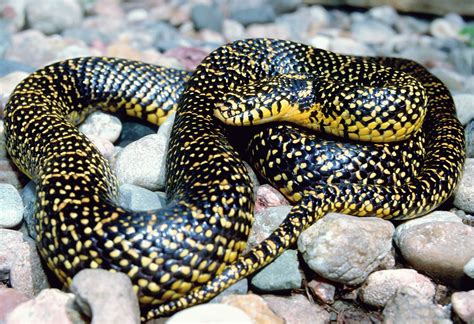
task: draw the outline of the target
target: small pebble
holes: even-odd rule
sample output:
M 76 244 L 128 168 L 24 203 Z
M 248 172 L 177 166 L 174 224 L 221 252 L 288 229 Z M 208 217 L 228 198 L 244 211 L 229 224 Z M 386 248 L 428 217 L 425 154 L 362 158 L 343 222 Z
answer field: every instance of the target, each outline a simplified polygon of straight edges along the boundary
M 467 125 L 470 121 L 474 120 L 474 94 L 464 93 L 454 94 L 453 96 L 454 102 L 456 106 L 456 111 L 459 119 L 463 125 Z
M 463 269 L 464 273 L 471 278 L 474 279 L 474 258 L 472 258 L 464 265 Z
M 210 29 L 218 32 L 221 31 L 224 17 L 222 13 L 217 6 L 211 5 L 198 4 L 192 7 L 191 14 L 191 18 L 197 30 L 206 29 Z
M 94 136 L 105 139 L 113 143 L 118 139 L 122 130 L 122 124 L 119 118 L 103 112 L 98 111 L 89 115 L 83 123 L 79 126 L 79 130 L 87 136 Z
M 384 42 L 395 35 L 395 31 L 389 26 L 377 20 L 371 19 L 364 19 L 363 21 L 357 22 L 352 25 L 351 32 L 355 40 L 367 44 L 380 44 Z M 374 34 L 374 30 L 378 31 Z
M 136 141 L 148 135 L 152 134 L 156 134 L 156 129 L 149 125 L 145 125 L 140 123 L 134 122 L 124 122 L 122 125 L 122 131 L 118 140 L 116 144 L 118 146 L 124 147 L 132 142 Z
M 266 5 L 249 7 L 236 8 L 230 12 L 230 18 L 237 21 L 243 25 L 248 26 L 252 24 L 261 24 L 270 23 L 275 20 L 275 13 L 274 9 L 270 6 Z
M 474 158 L 474 120 L 473 120 L 466 126 L 465 130 L 466 150 L 466 157 L 469 158 Z
M 21 197 L 23 202 L 24 208 L 23 217 L 25 221 L 28 230 L 29 236 L 36 240 L 36 233 L 34 216 L 36 200 L 36 185 L 32 180 L 21 190 Z
M 277 190 L 268 184 L 265 184 L 258 187 L 256 192 L 257 198 L 255 204 L 255 213 L 260 212 L 268 208 L 283 205 L 290 205 L 287 199 Z
M 382 6 L 374 7 L 367 11 L 367 14 L 371 17 L 376 19 L 384 23 L 389 26 L 393 26 L 400 18 L 400 17 L 397 12 L 394 8 L 388 5 L 384 5 Z
M 248 280 L 247 278 L 243 278 L 220 293 L 209 302 L 216 303 L 221 303 L 223 298 L 230 295 L 246 295 L 248 292 Z
M 318 280 L 312 280 L 308 283 L 308 287 L 316 297 L 320 301 L 325 304 L 330 304 L 334 303 L 336 290 L 336 287 L 332 284 L 326 281 Z
M 7 228 L 11 228 L 17 226 L 22 221 L 23 217 L 23 212 L 24 208 L 22 200 L 20 194 L 14 186 L 10 184 L 0 183 L 0 227 Z
M 67 28 L 79 25 L 81 23 L 83 14 L 80 4 L 75 0 L 35 0 L 27 3 L 26 12 L 28 23 L 32 28 L 39 30 L 47 34 L 59 33 L 63 30 Z
M 268 295 L 264 296 L 264 299 L 273 312 L 284 319 L 285 324 L 295 324 L 308 323 L 308 319 L 312 323 L 328 323 L 330 315 L 322 306 L 311 302 L 303 295 L 298 294 L 290 297 L 284 297 Z
M 252 324 L 255 322 L 243 311 L 236 307 L 224 304 L 204 304 L 191 307 L 178 312 L 169 318 L 166 322 L 166 324 L 184 324 L 191 323 L 195 324 L 222 323 L 230 321 L 236 324 Z
M 474 159 L 470 158 L 465 161 L 464 171 L 461 180 L 454 194 L 454 200 L 453 204 L 458 208 L 468 213 L 474 213 Z
M 113 143 L 108 140 L 104 138 L 95 136 L 96 135 L 89 135 L 88 138 L 95 146 L 99 151 L 109 162 L 113 160 L 115 152 L 115 149 Z
M 12 312 L 17 306 L 31 299 L 32 298 L 17 289 L 9 288 L 4 288 L 0 287 L 0 323 L 4 323 L 8 314 Z
M 474 320 L 474 290 L 463 292 L 456 292 L 452 294 L 451 299 L 452 306 L 454 311 L 457 316 L 467 323 L 472 323 Z
M 145 211 L 158 209 L 162 207 L 161 200 L 157 194 L 149 190 L 130 184 L 122 184 L 119 188 L 119 202 L 120 206 L 128 210 L 135 211 Z
M 268 306 L 265 300 L 261 297 L 257 295 L 251 294 L 246 295 L 234 295 L 228 296 L 223 299 L 222 303 L 238 308 L 245 312 L 251 319 L 254 323 L 271 324 L 283 324 L 284 322 L 281 318 L 274 313 Z

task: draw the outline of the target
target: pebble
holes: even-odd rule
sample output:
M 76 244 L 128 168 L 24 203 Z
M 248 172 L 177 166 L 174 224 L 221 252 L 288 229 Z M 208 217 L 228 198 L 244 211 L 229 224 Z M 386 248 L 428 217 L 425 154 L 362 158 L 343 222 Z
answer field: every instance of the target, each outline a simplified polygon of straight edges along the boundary
M 453 94 L 453 99 L 455 99 L 455 105 L 457 100 L 459 100 L 459 104 L 456 105 L 456 107 L 460 120 L 463 120 L 462 114 L 468 113 L 469 106 L 468 101 L 464 100 L 468 98 L 463 98 L 464 94 L 460 93 L 464 90 L 465 77 L 459 73 L 450 69 L 442 67 L 437 67 L 430 69 L 430 72 L 440 79 Z M 456 100 L 455 97 L 459 97 Z M 465 106 L 467 102 L 467 108 Z
M 460 31 L 464 24 L 461 17 L 461 22 L 457 19 L 451 19 L 444 17 L 442 18 L 438 18 L 433 20 L 430 25 L 430 33 L 435 37 L 439 38 L 458 39 L 460 38 Z
M 88 135 L 88 139 L 92 142 L 99 151 L 108 161 L 112 161 L 114 157 L 115 152 L 115 148 L 113 144 L 108 140 L 104 138 L 95 136 L 93 135 Z
M 371 56 L 375 54 L 373 50 L 366 45 L 350 38 L 346 37 L 335 37 L 330 40 L 330 44 L 328 50 L 339 53 L 349 55 L 362 55 Z
M 282 222 L 286 217 L 290 211 L 292 207 L 288 205 L 284 206 L 270 207 L 261 211 L 255 214 L 255 218 L 254 223 L 250 231 L 249 238 L 247 242 L 247 251 L 261 242 L 271 234 Z
M 2 78 L 7 75 L 14 72 L 22 72 L 31 73 L 35 70 L 30 65 L 22 63 L 22 62 L 4 59 L 0 59 L 0 78 Z M 3 89 L 1 92 L 3 93 Z
M 273 5 L 274 10 L 277 14 L 288 13 L 286 12 L 291 12 L 298 9 L 303 4 L 303 0 L 275 0 L 271 1 L 271 3 L 272 7 Z
M 246 31 L 247 37 L 252 38 L 256 38 L 260 37 L 284 39 L 291 40 L 291 33 L 289 29 L 286 25 L 281 25 L 274 23 L 268 23 L 266 24 L 254 24 L 249 26 Z
M 19 193 L 15 187 L 10 184 L 0 183 L 0 227 L 7 228 L 11 228 L 17 226 L 22 221 L 23 217 L 23 209 L 24 209 L 21 197 Z
M 367 14 L 371 17 L 376 19 L 384 23 L 389 26 L 393 26 L 400 18 L 400 17 L 397 12 L 394 8 L 388 5 L 383 5 L 385 6 L 380 6 L 372 8 L 367 11 Z
M 118 146 L 124 147 L 131 143 L 140 139 L 148 135 L 156 133 L 156 129 L 150 125 L 147 125 L 136 122 L 128 122 L 126 121 L 122 123 L 122 131 L 116 144 Z
M 252 320 L 254 323 L 265 324 L 283 324 L 284 322 L 281 318 L 274 313 L 268 306 L 265 300 L 261 297 L 252 293 L 247 295 L 234 295 L 228 296 L 223 299 L 222 303 L 238 308 L 245 312 Z
M 249 7 L 236 8 L 231 10 L 229 15 L 231 19 L 235 20 L 245 26 L 248 26 L 252 24 L 263 24 L 270 23 L 274 21 L 276 16 L 273 7 L 266 5 Z
M 423 296 L 414 288 L 407 286 L 403 286 L 398 289 L 396 293 L 388 302 L 383 312 L 385 323 L 438 323 L 447 324 L 451 322 L 442 309 L 442 308 L 434 304 Z
M 89 115 L 85 120 L 79 127 L 79 130 L 87 136 L 94 136 L 102 138 L 107 140 L 113 143 L 119 138 L 122 130 L 122 123 L 118 117 L 102 112 L 98 111 Z
M 288 201 L 278 190 L 267 184 L 263 184 L 257 188 L 257 198 L 255 203 L 255 207 L 254 211 L 257 213 L 262 211 L 268 208 L 283 205 L 291 205 Z
M 393 239 L 396 244 L 399 245 L 400 240 L 404 235 L 406 231 L 418 225 L 423 224 L 434 222 L 451 222 L 462 223 L 462 219 L 455 214 L 451 212 L 445 211 L 434 211 L 424 216 L 407 221 L 403 223 L 396 227 Z
M 8 97 L 14 89 L 22 80 L 28 76 L 28 73 L 19 71 L 15 71 L 3 76 L 0 80 L 0 93 L 5 96 Z
M 0 323 L 4 323 L 8 314 L 14 310 L 17 306 L 31 299 L 31 297 L 16 289 L 10 288 L 6 288 L 0 287 Z
M 266 292 L 296 289 L 301 288 L 302 276 L 299 269 L 298 254 L 296 250 L 287 250 L 271 263 L 256 274 L 251 280 L 251 284 L 255 289 Z
M 474 290 L 464 292 L 456 292 L 452 294 L 451 299 L 453 309 L 454 313 L 466 323 L 472 323 L 474 320 Z
M 474 258 L 472 258 L 464 265 L 463 269 L 464 273 L 471 278 L 474 279 Z
M 417 290 L 420 295 L 429 300 L 433 298 L 435 294 L 435 285 L 431 282 L 429 278 L 412 269 L 395 269 L 393 270 L 387 270 L 377 271 L 369 275 L 366 281 L 360 290 L 359 295 L 362 301 L 366 304 L 376 307 L 384 307 L 389 300 L 394 296 L 398 288 L 402 286 L 409 286 Z
M 236 21 L 231 19 L 226 19 L 223 21 L 222 30 L 223 36 L 224 36 L 226 40 L 230 42 L 233 41 L 245 38 L 246 33 L 245 28 L 243 25 Z
M 36 185 L 34 181 L 30 181 L 21 191 L 21 198 L 24 206 L 23 217 L 25 221 L 28 231 L 29 236 L 34 240 L 36 239 L 36 233 L 34 216 L 36 200 Z
M 279 316 L 283 318 L 286 324 L 297 324 L 310 323 L 317 324 L 328 323 L 331 315 L 320 305 L 310 302 L 305 296 L 298 294 L 290 297 L 284 297 L 269 295 L 265 295 L 264 298 L 270 308 Z
M 336 287 L 332 284 L 329 282 L 322 280 L 311 280 L 307 285 L 314 295 L 320 301 L 325 304 L 330 304 L 334 303 L 335 299 Z
M 456 108 L 457 115 L 460 121 L 463 125 L 467 125 L 469 122 L 474 120 L 474 94 L 464 93 L 454 94 L 453 98 Z
M 39 30 L 47 34 L 59 33 L 66 28 L 76 26 L 81 23 L 83 15 L 82 8 L 76 0 L 36 0 L 27 3 L 26 12 L 28 23 L 32 28 Z
M 375 217 L 359 218 L 341 214 L 329 213 L 301 234 L 298 240 L 298 249 L 302 254 L 307 265 L 320 276 L 326 279 L 350 285 L 356 285 L 364 282 L 368 275 L 379 266 L 392 247 L 392 238 L 394 230 L 392 223 Z
M 169 318 L 166 322 L 166 324 L 183 324 L 190 323 L 197 324 L 220 323 L 231 322 L 237 324 L 252 324 L 255 322 L 246 313 L 237 307 L 224 304 L 204 304 L 191 307 L 178 312 Z
M 27 1 L 23 0 L 24 1 L 12 0 L 4 0 L 0 2 L 0 16 L 2 20 L 4 20 L 5 25 L 7 25 L 5 29 L 8 29 L 14 31 L 18 31 L 22 29 L 25 25 L 26 20 L 25 17 L 25 9 Z
M 24 302 L 16 307 L 13 311 L 8 314 L 5 324 L 18 324 L 25 323 L 46 324 L 53 323 L 78 324 L 87 323 L 82 319 L 81 315 L 74 306 L 74 297 L 72 294 L 64 293 L 57 289 L 44 289 L 38 296 L 31 300 Z
M 186 70 L 191 71 L 195 70 L 198 65 L 209 53 L 209 52 L 200 48 L 190 47 L 179 47 L 165 51 L 165 57 L 173 58 L 177 59 L 182 66 Z
M 162 206 L 161 200 L 157 194 L 149 190 L 130 184 L 122 184 L 119 188 L 119 200 L 118 202 L 120 206 L 128 210 L 135 211 L 145 211 L 157 209 L 161 208 Z
M 474 47 L 458 47 L 452 49 L 449 55 L 449 60 L 454 66 L 457 71 L 465 75 L 472 80 L 471 83 L 471 87 L 468 87 L 468 81 L 466 81 L 466 86 L 465 91 L 468 93 L 472 93 L 474 80 L 473 76 L 474 72 Z
M 447 55 L 444 51 L 424 45 L 425 46 L 415 46 L 409 47 L 405 49 L 398 54 L 396 54 L 400 57 L 413 60 L 427 67 L 431 67 L 437 64 L 437 62 L 445 62 L 447 59 Z
M 364 19 L 364 20 L 356 22 L 352 25 L 351 30 L 352 35 L 356 41 L 367 44 L 381 44 L 395 35 L 395 31 L 389 26 L 377 20 L 373 19 Z M 374 33 L 375 29 L 378 32 Z
M 474 246 L 470 243 L 474 242 L 474 228 L 461 223 L 439 221 L 435 222 L 424 223 L 407 229 L 399 239 L 398 245 L 405 260 L 416 270 L 426 273 L 435 278 L 457 285 L 464 275 L 463 270 L 464 265 L 474 256 Z
M 466 157 L 469 158 L 474 158 L 474 120 L 473 120 L 466 126 L 465 130 L 466 150 Z
M 474 213 L 474 159 L 470 158 L 466 160 L 464 167 L 464 172 L 462 176 L 461 180 L 454 194 L 454 200 L 453 202 L 454 206 L 468 213 Z
M 216 5 L 210 5 L 198 4 L 193 6 L 191 10 L 191 18 L 194 25 L 197 30 L 207 29 L 213 30 L 217 32 L 221 31 L 224 18 L 222 13 Z
M 223 291 L 211 300 L 210 302 L 215 303 L 221 303 L 223 298 L 230 295 L 244 295 L 248 293 L 248 280 L 249 279 L 245 278 L 240 280 Z
M 114 273 L 101 269 L 84 269 L 74 276 L 70 290 L 76 296 L 76 302 L 87 316 L 92 317 L 92 323 L 140 323 L 140 311 L 137 297 L 133 289 L 131 281 L 129 277 L 122 273 Z

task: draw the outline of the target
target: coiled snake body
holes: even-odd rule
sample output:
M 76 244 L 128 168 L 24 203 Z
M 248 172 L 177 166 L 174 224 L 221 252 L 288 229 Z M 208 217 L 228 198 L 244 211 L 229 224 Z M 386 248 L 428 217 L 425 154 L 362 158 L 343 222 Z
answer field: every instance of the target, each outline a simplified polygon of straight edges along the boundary
M 361 216 L 373 215 L 390 219 L 407 219 L 429 212 L 448 198 L 459 180 L 464 160 L 464 140 L 462 127 L 456 118 L 452 98 L 442 83 L 415 62 L 398 59 L 343 56 L 288 41 L 255 39 L 235 42 L 212 52 L 191 75 L 186 72 L 112 58 L 80 58 L 54 64 L 36 72 L 22 82 L 12 94 L 5 111 L 7 149 L 18 167 L 37 183 L 36 226 L 40 253 L 57 276 L 68 285 L 79 269 L 99 267 L 128 274 L 138 295 L 144 318 L 153 318 L 206 300 L 236 281 L 269 263 L 295 241 L 301 232 L 330 210 Z M 113 204 L 117 183 L 104 159 L 88 139 L 71 124 L 80 120 L 94 107 L 113 111 L 120 110 L 153 123 L 161 123 L 171 109 L 178 108 L 167 160 L 167 192 L 170 203 L 163 209 L 146 212 L 129 212 Z M 296 204 L 287 218 L 270 237 L 242 257 L 253 219 L 253 194 L 250 180 L 242 159 L 245 154 L 257 171 Z M 244 141 L 246 150 L 238 152 L 231 143 Z M 224 125 L 255 125 L 270 122 L 249 128 Z

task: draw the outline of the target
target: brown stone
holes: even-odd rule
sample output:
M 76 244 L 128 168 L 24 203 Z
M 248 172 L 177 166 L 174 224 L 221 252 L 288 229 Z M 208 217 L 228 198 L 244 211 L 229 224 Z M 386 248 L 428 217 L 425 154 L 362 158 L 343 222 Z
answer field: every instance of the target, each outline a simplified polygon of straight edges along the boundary
M 257 295 L 251 294 L 245 295 L 232 295 L 224 297 L 222 301 L 223 304 L 227 304 L 238 308 L 242 310 L 257 324 L 283 324 L 284 320 L 278 316 L 269 308 L 267 304 L 263 298 Z

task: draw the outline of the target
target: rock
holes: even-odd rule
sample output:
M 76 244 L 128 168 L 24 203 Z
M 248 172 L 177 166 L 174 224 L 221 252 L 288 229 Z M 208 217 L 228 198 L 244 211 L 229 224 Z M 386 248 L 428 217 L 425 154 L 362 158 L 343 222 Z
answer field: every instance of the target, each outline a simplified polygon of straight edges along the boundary
M 251 294 L 246 295 L 234 295 L 228 296 L 223 299 L 222 303 L 238 308 L 245 312 L 251 319 L 255 323 L 268 324 L 277 323 L 282 324 L 285 322 L 271 310 L 263 298 L 257 295 Z
M 137 297 L 134 291 L 129 277 L 122 273 L 114 273 L 101 269 L 84 269 L 75 275 L 72 282 L 71 291 L 76 295 L 76 302 L 84 313 L 91 317 L 93 322 L 98 323 L 140 323 L 140 312 Z
M 436 49 L 431 46 L 423 45 L 414 46 L 407 48 L 396 55 L 403 58 L 404 58 L 413 60 L 425 66 L 430 67 L 434 66 L 439 62 L 445 62 L 447 59 L 447 54 L 440 50 Z
M 389 26 L 377 20 L 373 19 L 365 19 L 362 21 L 354 23 L 351 28 L 351 32 L 355 40 L 362 43 L 369 44 L 381 44 L 395 35 L 395 31 Z M 375 29 L 378 33 L 373 33 Z
M 45 289 L 35 298 L 18 305 L 7 317 L 5 324 L 15 324 L 28 323 L 43 324 L 52 323 L 77 324 L 86 323 L 81 317 L 80 313 L 75 309 L 74 302 L 74 295 L 65 293 L 57 289 Z
M 109 162 L 112 161 L 115 153 L 115 149 L 113 144 L 108 140 L 104 138 L 95 136 L 93 135 L 89 135 L 88 138 L 96 147 L 99 151 Z
M 474 53 L 474 47 L 466 47 L 458 47 L 452 49 L 449 55 L 449 59 L 454 65 L 457 71 L 463 74 L 471 75 L 471 80 L 474 80 L 472 76 L 474 73 L 474 59 L 473 61 Z M 465 91 L 468 93 L 472 93 L 472 85 L 470 89 L 466 85 Z
M 399 248 L 405 260 L 415 269 L 427 273 L 435 278 L 447 281 L 453 284 L 458 285 L 463 276 L 463 267 L 474 255 L 474 246 L 470 243 L 474 241 L 474 228 L 461 223 L 449 222 L 431 222 L 422 224 L 409 228 L 405 232 L 399 239 Z
M 5 54 L 5 53 L 9 47 L 11 42 L 11 36 L 12 36 L 7 23 L 1 19 L 0 20 L 0 57 L 3 58 Z
M 431 22 L 430 27 L 430 32 L 434 37 L 439 38 L 460 39 L 460 31 L 464 24 L 460 16 L 457 17 L 460 19 L 451 19 L 444 17 L 435 19 Z
M 279 25 L 285 25 L 290 32 L 290 38 L 294 40 L 306 40 L 308 37 L 316 34 L 325 27 L 329 25 L 329 16 L 324 9 L 318 10 L 322 7 L 315 6 L 317 7 L 309 9 L 305 7 L 303 7 L 292 13 L 283 15 L 279 17 L 278 22 Z
M 210 302 L 215 303 L 221 303 L 224 297 L 231 295 L 244 295 L 248 293 L 248 280 L 249 279 L 245 278 L 240 280 L 236 283 L 232 285 L 228 288 L 223 291 L 211 300 Z
M 89 115 L 83 123 L 79 126 L 79 130 L 87 136 L 91 136 L 91 135 L 103 138 L 113 143 L 118 139 L 122 130 L 122 124 L 119 118 L 116 117 L 109 114 L 98 111 L 93 113 Z
M 83 44 L 79 45 L 80 44 L 73 44 L 62 49 L 57 52 L 54 58 L 54 61 L 58 61 L 65 60 L 73 58 L 81 57 L 94 56 L 98 56 L 102 54 L 100 51 L 94 51 L 88 48 Z
M 434 211 L 424 216 L 407 221 L 403 223 L 396 227 L 393 239 L 396 244 L 399 245 L 400 240 L 403 236 L 406 231 L 418 225 L 427 223 L 436 222 L 453 222 L 462 223 L 462 220 L 455 214 L 451 212 L 443 211 Z
M 366 281 L 360 290 L 359 295 L 362 301 L 366 304 L 376 307 L 384 307 L 389 300 L 389 299 L 393 297 L 398 289 L 402 286 L 409 286 L 417 290 L 420 296 L 422 296 L 428 300 L 431 300 L 435 294 L 435 287 L 428 277 L 422 275 L 411 269 L 397 269 L 395 270 L 387 270 L 377 271 L 369 275 Z
M 23 217 L 25 221 L 30 237 L 34 240 L 36 239 L 36 233 L 34 217 L 35 208 L 36 200 L 36 185 L 34 181 L 30 181 L 21 191 L 21 197 L 23 202 L 24 208 Z
M 331 304 L 333 303 L 335 299 L 334 300 L 336 289 L 336 287 L 332 284 L 326 281 L 320 280 L 312 280 L 308 283 L 308 287 L 312 292 L 318 299 L 320 301 L 325 304 Z
M 245 312 L 238 308 L 233 306 L 222 304 L 204 304 L 202 305 L 194 306 L 178 312 L 169 318 L 166 322 L 166 324 L 202 323 L 223 323 L 229 321 L 238 324 L 253 324 L 254 322 Z
M 141 22 L 147 20 L 149 17 L 148 13 L 145 9 L 139 8 L 141 9 L 134 9 L 127 13 L 127 14 L 126 18 L 128 22 L 133 23 Z
M 176 58 L 179 62 L 186 70 L 193 71 L 209 53 L 209 52 L 199 48 L 189 47 L 178 47 L 169 50 L 165 52 L 165 56 Z
M 470 122 L 469 123 L 465 129 L 466 151 L 466 157 L 469 158 L 474 158 L 474 120 Z
M 31 299 L 30 297 L 18 290 L 11 288 L 0 288 L 0 323 L 4 323 L 8 314 L 12 312 L 17 306 Z
M 453 309 L 456 315 L 460 318 L 467 323 L 472 323 L 474 320 L 474 290 L 464 292 L 456 292 L 452 294 L 451 299 Z
M 136 141 L 148 135 L 156 133 L 156 129 L 149 125 L 145 125 L 140 123 L 134 122 L 124 122 L 122 125 L 122 131 L 118 140 L 116 144 L 118 146 L 124 147 L 132 142 Z
M 457 96 L 462 96 L 456 100 L 460 100 L 460 107 L 456 106 L 458 113 L 458 117 L 462 120 L 463 117 L 459 114 L 462 113 L 461 109 L 465 109 L 464 113 L 468 112 L 472 105 L 473 104 L 469 105 L 469 101 L 464 100 L 468 98 L 463 98 L 464 94 L 461 93 L 464 87 L 465 77 L 451 69 L 446 68 L 442 67 L 437 67 L 430 69 L 430 72 L 440 79 L 453 94 L 453 100 Z
M 280 14 L 284 13 L 291 12 L 297 9 L 303 4 L 303 0 L 274 0 L 270 2 L 275 12 L 275 13 Z
M 396 323 L 451 323 L 448 316 L 443 312 L 442 308 L 434 304 L 419 294 L 416 289 L 407 286 L 403 286 L 398 289 L 396 293 L 388 302 L 383 312 L 385 318 L 383 322 L 389 324 Z
M 470 121 L 474 120 L 474 94 L 462 93 L 453 95 L 454 102 L 456 106 L 457 115 L 460 121 L 463 125 L 467 125 Z
M 25 14 L 26 0 L 2 0 L 0 3 L 0 18 L 4 20 L 6 24 L 11 28 L 8 28 L 14 31 L 19 31 L 24 27 L 25 23 Z
M 297 289 L 301 287 L 302 276 L 299 269 L 299 265 L 297 251 L 293 250 L 287 250 L 274 261 L 257 273 L 251 280 L 251 285 L 255 288 L 259 290 L 268 292 L 275 291 Z
M 257 6 L 249 7 L 234 8 L 230 13 L 230 18 L 240 23 L 245 26 L 248 26 L 252 24 L 261 24 L 270 23 L 274 21 L 276 17 L 275 12 L 273 7 L 267 5 Z
M 376 7 L 370 9 L 367 13 L 369 16 L 378 20 L 389 26 L 393 26 L 400 17 L 399 16 L 396 10 L 392 7 L 388 5 L 385 5 Z
M 329 50 L 331 42 L 331 38 L 327 36 L 321 35 L 315 35 L 315 36 L 311 38 L 308 40 L 308 44 L 314 47 L 326 50 Z
M 10 73 L 0 79 L 0 92 L 1 94 L 6 96 L 7 98 L 12 93 L 15 88 L 22 80 L 28 76 L 28 73 L 23 72 L 19 71 L 15 71 L 15 72 Z
M 255 204 L 255 213 L 260 212 L 267 208 L 272 207 L 283 205 L 290 205 L 287 199 L 277 190 L 268 184 L 265 184 L 258 187 L 256 192 L 257 198 Z
M 399 16 L 395 22 L 395 26 L 398 31 L 403 34 L 424 34 L 428 33 L 430 26 L 429 22 L 421 19 L 410 16 Z
M 18 61 L 9 60 L 5 59 L 0 59 L 0 78 L 1 78 L 14 72 L 19 72 L 32 73 L 34 70 L 34 68 L 28 65 Z M 21 81 L 20 79 L 17 83 Z M 3 94 L 3 90 L 1 91 Z M 20 78 L 23 79 L 24 77 Z M 7 91 L 10 92 L 12 91 Z M 2 88 L 3 89 L 3 85 Z
M 21 197 L 16 188 L 10 184 L 0 183 L 0 227 L 7 228 L 15 227 L 22 222 L 23 216 L 23 209 L 24 209 Z
M 119 187 L 119 202 L 120 206 L 128 210 L 135 211 L 144 211 L 158 209 L 162 207 L 162 205 L 159 196 L 155 193 L 146 189 L 134 185 L 128 184 L 124 184 Z
M 344 37 L 334 37 L 330 42 L 329 50 L 335 52 L 343 54 L 354 55 L 371 56 L 375 54 L 374 51 L 367 46 L 350 38 Z
M 356 285 L 362 283 L 372 271 L 376 269 L 392 248 L 391 244 L 394 227 L 390 222 L 374 217 L 359 218 L 341 214 L 329 213 L 301 234 L 298 240 L 298 249 L 302 254 L 305 261 L 310 268 L 323 278 L 350 285 Z
M 193 22 L 195 27 L 197 30 L 206 29 L 210 29 L 219 32 L 221 31 L 224 17 L 222 13 L 217 6 L 207 5 L 202 4 L 198 4 L 193 6 L 191 10 L 191 18 Z
M 472 258 L 464 265 L 463 269 L 464 273 L 471 278 L 474 279 L 474 258 Z
M 233 41 L 245 38 L 246 33 L 245 30 L 244 26 L 238 22 L 234 20 L 228 19 L 223 20 L 222 32 L 226 40 L 230 42 Z
M 320 305 L 311 303 L 309 300 L 302 295 L 294 295 L 290 297 L 283 297 L 267 295 L 264 298 L 270 308 L 279 316 L 283 318 L 286 324 L 299 324 L 312 323 L 316 324 L 321 323 L 329 323 L 330 314 Z
M 454 200 L 453 204 L 458 208 L 466 212 L 470 213 L 474 213 L 474 159 L 466 159 L 464 170 L 461 180 L 454 194 Z
M 269 23 L 265 24 L 253 24 L 248 27 L 246 31 L 249 38 L 257 38 L 261 37 L 283 39 L 291 39 L 291 33 L 287 26 L 275 23 Z
M 247 242 L 247 247 L 246 252 L 250 249 L 255 246 L 269 236 L 281 223 L 286 217 L 290 211 L 292 207 L 290 206 L 279 206 L 275 207 L 271 207 L 260 212 L 255 214 L 255 220 L 250 232 L 249 238 Z
M 29 25 L 33 28 L 41 31 L 47 34 L 59 33 L 66 28 L 76 26 L 81 23 L 83 14 L 81 6 L 74 0 L 28 0 L 26 8 L 26 13 Z

